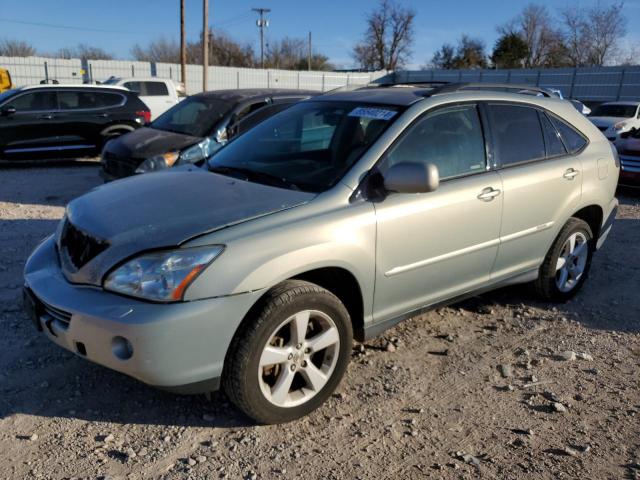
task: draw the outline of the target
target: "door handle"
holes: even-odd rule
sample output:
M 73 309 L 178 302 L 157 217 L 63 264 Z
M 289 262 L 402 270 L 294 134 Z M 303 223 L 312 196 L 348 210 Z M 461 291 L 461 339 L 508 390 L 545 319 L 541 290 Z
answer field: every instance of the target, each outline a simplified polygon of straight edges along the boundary
M 49 120 L 53 119 L 53 115 L 49 114 L 44 114 L 46 115 L 42 115 L 38 116 L 38 119 Z
M 579 173 L 579 171 L 572 168 L 570 168 L 566 170 L 563 176 L 565 179 L 569 180 L 573 180 Z
M 101 118 L 106 118 L 110 115 L 106 113 L 98 113 L 100 114 L 96 114 L 95 116 Z
M 488 187 L 484 189 L 483 189 L 481 193 L 477 196 L 478 199 L 487 202 L 491 201 L 495 198 L 501 194 L 501 191 L 497 189 L 493 189 L 492 187 Z

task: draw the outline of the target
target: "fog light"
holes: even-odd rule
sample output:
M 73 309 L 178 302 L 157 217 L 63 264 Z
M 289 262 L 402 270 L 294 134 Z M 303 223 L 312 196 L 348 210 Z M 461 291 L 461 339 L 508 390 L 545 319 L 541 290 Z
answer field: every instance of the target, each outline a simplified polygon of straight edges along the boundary
M 112 352 L 118 359 L 123 360 L 127 360 L 131 358 L 133 354 L 133 347 L 129 341 L 125 338 L 120 336 L 115 336 L 112 341 Z

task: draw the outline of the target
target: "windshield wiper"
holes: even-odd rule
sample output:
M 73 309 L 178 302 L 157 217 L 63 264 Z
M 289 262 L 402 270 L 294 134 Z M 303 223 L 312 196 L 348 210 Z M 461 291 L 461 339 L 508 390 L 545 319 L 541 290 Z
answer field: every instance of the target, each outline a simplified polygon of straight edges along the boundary
M 294 190 L 301 190 L 298 185 L 283 178 L 267 173 L 257 171 L 242 167 L 230 166 L 210 166 L 209 171 L 220 174 L 235 177 L 235 174 L 240 174 L 244 180 L 257 182 L 273 186 L 286 188 Z

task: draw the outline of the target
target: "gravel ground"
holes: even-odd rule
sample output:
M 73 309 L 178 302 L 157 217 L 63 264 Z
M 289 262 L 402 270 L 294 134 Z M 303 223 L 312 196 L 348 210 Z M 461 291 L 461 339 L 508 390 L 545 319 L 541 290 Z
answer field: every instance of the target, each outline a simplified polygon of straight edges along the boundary
M 325 406 L 303 420 L 281 426 L 256 426 L 231 406 L 223 395 L 184 397 L 157 391 L 63 351 L 35 332 L 20 308 L 21 273 L 25 259 L 41 238 L 53 231 L 69 200 L 100 183 L 95 165 L 0 170 L 0 430 L 0 478 L 336 478 L 372 479 L 389 478 L 574 478 L 599 479 L 640 478 L 640 213 L 640 193 L 620 192 L 621 209 L 611 237 L 594 259 L 591 277 L 576 299 L 559 307 L 538 302 L 527 288 L 509 288 L 410 319 L 374 341 L 354 346 L 352 361 L 341 387 Z

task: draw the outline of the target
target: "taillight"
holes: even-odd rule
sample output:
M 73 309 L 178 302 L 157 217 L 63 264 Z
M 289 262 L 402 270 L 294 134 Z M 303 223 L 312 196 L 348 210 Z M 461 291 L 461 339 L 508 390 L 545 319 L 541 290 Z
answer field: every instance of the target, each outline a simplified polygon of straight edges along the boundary
M 145 123 L 146 123 L 150 122 L 151 116 L 151 112 L 148 110 L 141 110 L 135 112 L 136 115 L 143 118 Z

